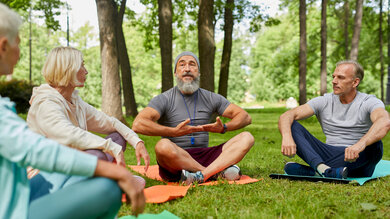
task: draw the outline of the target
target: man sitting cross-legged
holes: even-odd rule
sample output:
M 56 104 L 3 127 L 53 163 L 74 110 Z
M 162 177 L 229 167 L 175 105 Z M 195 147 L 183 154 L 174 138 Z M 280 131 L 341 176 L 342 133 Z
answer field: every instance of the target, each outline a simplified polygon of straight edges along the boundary
M 206 90 L 199 88 L 199 62 L 197 56 L 190 52 L 182 52 L 175 60 L 175 74 L 177 85 L 169 90 L 153 98 L 147 107 L 135 118 L 132 128 L 135 132 L 152 136 L 162 136 L 161 140 L 155 146 L 156 157 L 159 167 L 160 176 L 166 181 L 181 181 L 188 185 L 194 181 L 203 182 L 222 171 L 222 175 L 232 175 L 229 180 L 239 179 L 239 169 L 235 164 L 242 160 L 254 143 L 254 137 L 248 132 L 242 132 L 226 142 L 214 147 L 208 147 L 209 139 L 208 132 L 223 133 L 245 127 L 251 123 L 251 119 L 248 113 L 222 96 Z M 215 123 L 208 124 L 213 113 L 217 113 L 232 120 L 224 124 L 218 116 Z M 232 174 L 236 171 L 237 175 Z
M 382 157 L 383 153 L 383 146 L 381 139 L 386 136 L 390 128 L 389 114 L 384 108 L 384 104 L 374 96 L 358 92 L 357 88 L 364 76 L 364 71 L 360 64 L 354 61 L 343 61 L 336 64 L 336 68 L 333 74 L 333 92 L 310 100 L 308 103 L 288 111 L 281 116 L 279 122 L 279 127 L 282 137 L 282 143 L 281 152 L 285 155 L 291 157 L 296 154 L 311 166 L 310 167 L 296 163 L 289 162 L 285 166 L 285 173 L 295 175 L 307 175 L 312 176 L 317 175 L 335 178 L 358 177 L 368 177 L 372 176 L 376 165 Z M 315 114 L 321 125 L 326 138 L 326 145 L 314 137 L 301 125 L 295 121 L 307 118 Z

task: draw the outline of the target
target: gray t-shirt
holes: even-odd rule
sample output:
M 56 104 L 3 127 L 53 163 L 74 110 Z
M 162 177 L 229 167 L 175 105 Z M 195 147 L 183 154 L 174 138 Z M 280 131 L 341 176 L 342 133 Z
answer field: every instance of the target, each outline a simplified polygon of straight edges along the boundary
M 230 103 L 227 99 L 222 96 L 200 88 L 191 95 L 182 95 L 179 89 L 175 86 L 167 91 L 153 98 L 150 102 L 148 106 L 158 111 L 160 115 L 159 124 L 170 127 L 176 127 L 178 124 L 191 117 L 193 125 L 201 125 L 208 124 L 213 112 L 222 115 Z M 209 140 L 209 136 L 208 132 L 198 132 L 187 135 L 178 137 L 169 137 L 163 136 L 163 138 L 167 138 L 179 146 L 183 148 L 208 147 Z M 191 136 L 195 140 L 193 146 L 191 143 Z M 196 106 L 194 105 L 196 100 Z
M 357 92 L 356 96 L 352 102 L 348 104 L 342 104 L 340 101 L 339 96 L 332 93 L 328 93 L 323 96 L 317 97 L 307 102 L 311 106 L 321 125 L 326 138 L 326 143 L 335 146 L 349 146 L 354 144 L 362 138 L 368 131 L 372 125 L 372 122 L 370 118 L 370 114 L 379 107 L 384 108 L 383 102 L 378 99 L 373 95 Z

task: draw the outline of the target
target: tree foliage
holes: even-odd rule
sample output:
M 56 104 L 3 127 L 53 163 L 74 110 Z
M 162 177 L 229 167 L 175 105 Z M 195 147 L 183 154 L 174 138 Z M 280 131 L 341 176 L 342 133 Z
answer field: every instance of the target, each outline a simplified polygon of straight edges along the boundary
M 294 2 L 284 6 L 289 7 L 289 12 L 280 16 L 281 24 L 265 28 L 256 35 L 256 42 L 252 48 L 251 53 L 251 72 L 250 76 L 251 88 L 251 93 L 255 95 L 258 101 L 265 100 L 272 101 L 285 100 L 291 96 L 298 99 L 298 59 L 299 37 L 298 18 L 295 12 L 291 9 L 298 6 Z M 380 78 L 379 52 L 378 37 L 377 31 L 379 27 L 379 14 L 375 4 L 364 4 L 364 14 L 359 46 L 359 55 L 358 60 L 365 69 L 365 75 L 364 79 L 359 87 L 360 91 L 372 94 L 379 96 Z M 319 5 L 315 4 L 308 4 L 307 25 L 307 93 L 308 100 L 320 94 L 320 76 L 318 73 L 320 69 L 320 33 L 321 9 Z M 337 62 L 345 59 L 344 32 L 342 27 L 344 13 L 343 4 L 335 1 L 328 1 L 329 5 L 328 19 L 327 70 L 328 92 L 332 92 L 331 81 L 331 76 Z M 352 25 L 349 25 L 349 37 L 352 38 Z M 384 33 L 387 33 L 388 27 L 384 27 Z M 383 47 L 385 55 L 388 51 Z M 349 6 L 354 8 L 354 3 Z M 350 21 L 353 22 L 353 15 Z
M 60 15 L 60 8 L 64 6 L 65 4 L 63 1 L 59 0 L 38 0 L 34 1 L 30 0 L 1 0 L 0 3 L 1 2 L 18 11 L 23 13 L 26 17 L 27 16 L 27 12 L 31 9 L 30 8 L 34 11 L 41 12 L 44 14 L 38 15 L 38 17 L 43 18 L 45 22 L 47 27 L 55 31 L 60 29 L 60 25 L 58 20 L 55 19 L 55 15 L 56 16 Z
M 257 33 L 244 32 L 235 25 L 233 36 L 232 54 L 229 73 L 228 99 L 238 104 L 243 102 L 246 95 L 254 95 L 257 101 L 277 101 L 284 100 L 291 96 L 298 99 L 298 91 L 299 22 L 297 14 L 298 5 L 296 0 L 284 5 L 284 13 L 275 18 L 281 22 L 276 25 L 268 26 L 265 21 L 261 21 L 261 27 Z M 144 108 L 153 97 L 161 92 L 161 54 L 157 44 L 147 49 L 144 47 L 145 31 L 138 26 L 134 26 L 133 12 L 125 11 L 128 19 L 124 20 L 123 28 L 128 52 L 131 61 L 135 96 L 139 109 Z M 379 13 L 378 4 L 374 2 L 365 2 L 364 7 L 358 59 L 365 69 L 365 77 L 358 89 L 361 91 L 379 96 L 380 76 L 379 35 Z M 84 88 L 79 88 L 81 97 L 86 101 L 96 107 L 101 107 L 101 86 L 102 82 L 98 38 L 90 24 L 86 24 L 75 31 L 71 31 L 70 45 L 82 51 L 88 73 L 86 84 Z M 321 10 L 319 1 L 308 1 L 307 18 L 307 99 L 320 95 L 320 32 Z M 328 0 L 327 23 L 327 91 L 332 92 L 331 75 L 337 62 L 345 59 L 344 16 L 344 1 L 338 0 Z M 33 61 L 32 70 L 32 83 L 38 85 L 45 82 L 40 73 L 47 54 L 53 48 L 65 44 L 65 33 L 59 30 L 55 31 L 48 29 L 47 25 L 32 21 L 32 57 Z M 173 30 L 173 56 L 177 55 L 180 51 L 189 50 L 198 53 L 196 30 L 190 27 L 196 27 L 196 11 L 191 5 L 183 8 L 183 16 L 176 19 Z M 24 23 L 20 29 L 21 43 L 21 58 L 15 69 L 14 75 L 16 79 L 28 80 L 29 70 L 28 40 L 29 36 L 28 23 Z M 223 44 L 223 39 L 217 39 L 216 44 L 215 68 L 219 70 Z M 350 1 L 350 9 L 348 37 L 350 43 L 352 38 L 355 1 Z M 387 40 L 388 26 L 383 25 L 383 38 Z M 387 41 L 383 46 L 384 60 L 387 60 Z M 141 21 L 141 17 L 149 15 L 147 9 L 144 15 L 137 18 Z M 217 84 L 220 75 L 216 74 L 215 83 Z M 174 7 L 179 11 L 179 6 L 174 3 Z M 383 23 L 388 23 L 385 15 Z

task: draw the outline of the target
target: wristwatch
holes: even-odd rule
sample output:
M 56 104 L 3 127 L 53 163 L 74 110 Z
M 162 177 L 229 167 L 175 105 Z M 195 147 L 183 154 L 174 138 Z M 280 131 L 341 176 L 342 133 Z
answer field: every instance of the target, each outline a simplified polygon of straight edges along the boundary
M 227 129 L 227 128 L 226 124 L 223 124 L 223 129 L 221 133 L 222 134 L 226 133 Z

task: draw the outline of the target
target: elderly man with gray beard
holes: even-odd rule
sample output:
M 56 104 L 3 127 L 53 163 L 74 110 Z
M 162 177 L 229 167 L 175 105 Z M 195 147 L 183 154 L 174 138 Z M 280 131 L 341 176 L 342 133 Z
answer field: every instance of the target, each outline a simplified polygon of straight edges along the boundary
M 223 133 L 243 128 L 251 123 L 251 118 L 246 111 L 229 101 L 221 95 L 199 88 L 200 68 L 198 57 L 191 52 L 183 52 L 176 57 L 175 61 L 174 74 L 178 85 L 153 98 L 147 107 L 141 111 L 134 121 L 132 129 L 138 133 L 151 136 L 163 136 L 155 147 L 156 158 L 159 166 L 159 174 L 165 181 L 178 181 L 188 184 L 195 182 L 202 182 L 220 176 L 230 180 L 238 180 L 241 175 L 240 169 L 235 164 L 242 160 L 254 144 L 254 137 L 248 132 L 243 132 L 235 136 L 226 142 L 214 147 L 208 147 L 209 141 L 209 132 L 225 134 Z M 218 116 L 215 123 L 209 123 L 214 112 L 231 120 L 224 124 Z

